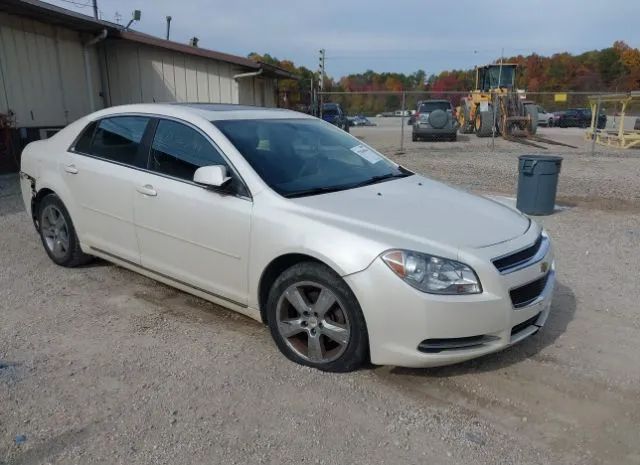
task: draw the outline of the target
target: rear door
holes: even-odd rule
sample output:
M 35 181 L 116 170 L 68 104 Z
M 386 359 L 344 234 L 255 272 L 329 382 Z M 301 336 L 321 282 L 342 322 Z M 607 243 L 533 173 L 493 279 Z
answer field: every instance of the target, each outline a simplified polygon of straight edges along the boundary
M 67 162 L 64 168 L 67 174 L 67 183 L 79 206 L 79 217 L 74 219 L 81 242 L 98 251 L 136 264 L 140 264 L 140 257 L 133 219 L 133 204 L 135 188 L 142 180 L 142 169 L 146 168 L 146 152 L 143 141 L 151 117 L 133 115 L 108 117 L 92 123 L 87 127 L 68 154 Z

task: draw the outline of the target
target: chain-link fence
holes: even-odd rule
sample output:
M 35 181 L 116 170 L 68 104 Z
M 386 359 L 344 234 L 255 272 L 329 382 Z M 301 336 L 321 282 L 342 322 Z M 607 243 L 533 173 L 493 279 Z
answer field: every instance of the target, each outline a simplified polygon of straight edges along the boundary
M 366 92 L 325 92 L 318 94 L 317 101 L 323 101 L 326 111 L 322 118 L 339 125 L 344 124 L 358 136 L 376 140 L 381 147 L 398 153 L 421 142 L 436 142 L 479 143 L 474 138 L 486 138 L 493 150 L 499 142 L 499 147 L 506 147 L 503 141 L 545 150 L 551 146 L 596 151 L 596 139 L 602 144 L 607 134 L 618 136 L 622 127 L 627 134 L 640 133 L 640 98 L 630 98 L 631 94 L 616 94 L 604 92 L 505 92 L 502 97 L 497 93 L 483 93 L 463 91 L 370 91 Z M 334 114 L 340 111 L 345 114 L 344 123 Z M 619 144 L 607 144 L 614 150 Z

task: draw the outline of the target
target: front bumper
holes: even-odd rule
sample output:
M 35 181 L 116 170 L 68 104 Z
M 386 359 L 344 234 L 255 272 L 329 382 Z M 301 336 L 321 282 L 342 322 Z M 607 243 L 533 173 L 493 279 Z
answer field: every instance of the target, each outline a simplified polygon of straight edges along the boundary
M 446 296 L 423 293 L 415 289 L 396 276 L 380 259 L 376 259 L 366 270 L 344 277 L 359 301 L 364 314 L 369 335 L 371 361 L 375 364 L 411 367 L 431 367 L 456 363 L 501 350 L 514 344 L 537 332 L 545 323 L 549 314 L 555 282 L 555 266 L 551 246 L 542 261 L 503 276 L 489 263 L 482 271 L 475 267 L 483 285 L 482 294 L 462 296 Z M 520 308 L 514 308 L 509 290 L 539 279 L 547 275 L 544 287 L 535 300 Z M 444 350 L 436 350 L 439 343 Z

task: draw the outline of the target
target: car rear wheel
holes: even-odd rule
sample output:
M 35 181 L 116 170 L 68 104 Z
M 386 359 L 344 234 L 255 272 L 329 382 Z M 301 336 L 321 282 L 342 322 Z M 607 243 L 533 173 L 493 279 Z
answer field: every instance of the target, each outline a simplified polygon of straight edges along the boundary
M 356 298 L 341 277 L 322 264 L 311 262 L 304 262 L 295 265 L 283 272 L 273 285 L 269 294 L 267 305 L 267 320 L 273 338 L 282 353 L 291 360 L 297 363 L 332 372 L 345 372 L 355 370 L 365 362 L 368 356 L 368 340 L 364 318 Z
M 46 252 L 53 262 L 61 266 L 69 267 L 73 267 L 84 264 L 90 261 L 92 257 L 82 252 L 74 227 L 69 214 L 66 208 L 58 196 L 54 194 L 49 194 L 42 199 L 39 203 L 38 217 L 39 231 L 42 242 Z

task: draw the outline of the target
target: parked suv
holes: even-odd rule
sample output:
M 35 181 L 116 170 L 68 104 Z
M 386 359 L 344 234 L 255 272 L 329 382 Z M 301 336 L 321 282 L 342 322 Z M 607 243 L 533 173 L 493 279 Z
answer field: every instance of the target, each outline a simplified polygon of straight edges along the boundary
M 348 132 L 349 132 L 349 127 L 350 125 L 346 114 L 338 103 L 325 103 L 322 107 L 322 119 Z
M 572 109 L 568 109 L 561 114 L 556 124 L 561 127 L 577 127 L 586 128 L 591 125 L 592 113 L 590 109 L 586 108 L 576 108 Z M 606 115 L 602 111 L 598 116 L 597 127 L 602 130 L 606 124 Z
M 451 102 L 447 100 L 429 100 L 423 101 L 418 104 L 412 131 L 412 140 L 417 141 L 421 139 L 431 138 L 440 140 L 445 139 L 455 141 L 457 137 L 458 124 L 453 114 L 453 108 Z

